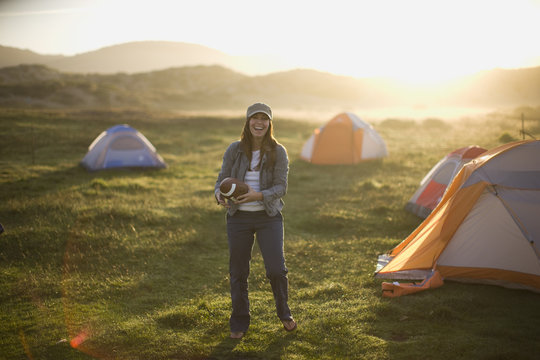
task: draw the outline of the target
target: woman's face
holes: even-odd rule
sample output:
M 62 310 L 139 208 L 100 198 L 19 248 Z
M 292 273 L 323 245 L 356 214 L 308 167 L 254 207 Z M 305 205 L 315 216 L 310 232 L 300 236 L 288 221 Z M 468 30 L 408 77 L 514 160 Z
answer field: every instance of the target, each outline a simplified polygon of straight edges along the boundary
M 270 124 L 270 120 L 266 114 L 262 113 L 256 113 L 250 118 L 249 123 L 249 128 L 251 133 L 253 137 L 262 140 L 267 132 L 269 128 Z

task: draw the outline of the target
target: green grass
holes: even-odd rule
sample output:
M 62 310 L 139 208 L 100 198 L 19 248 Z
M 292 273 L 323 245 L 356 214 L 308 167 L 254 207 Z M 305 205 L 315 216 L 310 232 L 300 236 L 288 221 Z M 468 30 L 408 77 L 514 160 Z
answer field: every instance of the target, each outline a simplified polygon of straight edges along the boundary
M 300 327 L 295 333 L 285 333 L 276 317 L 272 296 L 258 248 L 254 248 L 250 281 L 253 326 L 241 342 L 228 339 L 229 294 L 228 259 L 224 212 L 213 200 L 213 188 L 225 147 L 240 135 L 242 119 L 197 117 L 181 118 L 170 115 L 139 112 L 81 112 L 4 110 L 0 115 L 0 221 L 7 230 L 0 237 L 0 359 L 252 359 L 534 359 L 540 352 L 538 294 L 492 286 L 446 283 L 442 288 L 396 299 L 381 298 L 381 281 L 373 278 L 377 255 L 391 249 L 420 224 L 420 219 L 402 209 L 424 175 L 445 154 L 458 147 L 474 144 L 489 148 L 499 145 L 502 139 L 519 137 L 520 120 L 494 113 L 481 118 L 455 121 L 390 119 L 374 124 L 389 146 L 389 158 L 350 166 L 314 166 L 299 160 L 300 149 L 316 124 L 280 119 L 275 122 L 276 137 L 288 148 L 290 160 L 289 191 L 285 198 L 286 256 L 290 282 L 290 305 Z M 103 130 L 118 123 L 127 123 L 146 134 L 170 167 L 157 171 L 119 170 L 89 173 L 78 165 L 92 140 Z M 527 127 L 537 138 L 540 134 L 540 121 L 528 120 Z M 70 341 L 83 333 L 84 341 L 75 349 Z

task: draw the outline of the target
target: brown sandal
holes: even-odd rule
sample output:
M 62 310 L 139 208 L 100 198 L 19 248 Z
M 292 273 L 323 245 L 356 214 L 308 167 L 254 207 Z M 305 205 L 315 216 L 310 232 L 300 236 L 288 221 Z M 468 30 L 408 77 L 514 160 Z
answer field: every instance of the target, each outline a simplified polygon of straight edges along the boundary
M 240 339 L 246 334 L 243 332 L 231 332 L 230 334 L 230 338 L 233 339 Z
M 297 329 L 297 324 L 294 319 L 289 319 L 291 320 L 282 320 L 283 325 L 286 331 L 291 332 Z

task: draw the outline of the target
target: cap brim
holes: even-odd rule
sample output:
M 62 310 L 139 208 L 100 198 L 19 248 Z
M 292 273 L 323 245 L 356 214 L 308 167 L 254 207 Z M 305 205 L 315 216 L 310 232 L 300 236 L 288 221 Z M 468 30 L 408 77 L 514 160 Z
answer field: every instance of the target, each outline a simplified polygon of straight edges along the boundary
M 272 119 L 272 115 L 267 112 L 263 110 L 255 110 L 257 111 L 253 111 L 253 112 L 248 114 L 247 117 L 248 119 L 252 117 L 254 115 L 258 113 L 262 113 L 268 116 L 271 121 Z

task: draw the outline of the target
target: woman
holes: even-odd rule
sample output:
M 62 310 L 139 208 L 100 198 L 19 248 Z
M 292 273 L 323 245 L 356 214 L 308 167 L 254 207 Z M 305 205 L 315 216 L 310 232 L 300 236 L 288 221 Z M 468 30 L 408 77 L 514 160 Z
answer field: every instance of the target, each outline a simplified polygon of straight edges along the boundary
M 230 323 L 231 338 L 239 339 L 244 336 L 250 325 L 250 315 L 248 293 L 248 279 L 252 249 L 255 235 L 264 260 L 266 275 L 270 281 L 276 305 L 277 315 L 282 322 L 286 331 L 294 331 L 298 324 L 293 320 L 288 304 L 288 281 L 283 249 L 284 228 L 281 212 L 284 203 L 281 198 L 287 193 L 288 159 L 286 149 L 273 137 L 272 122 L 272 109 L 264 103 L 256 103 L 248 107 L 245 122 L 240 141 L 236 141 L 229 145 L 224 155 L 221 169 L 215 185 L 215 194 L 218 204 L 227 208 L 227 230 L 229 250 L 229 265 L 232 308 Z M 242 180 L 248 184 L 249 190 L 246 194 L 239 196 L 236 201 L 225 201 L 219 191 L 219 185 L 225 177 L 232 177 Z

